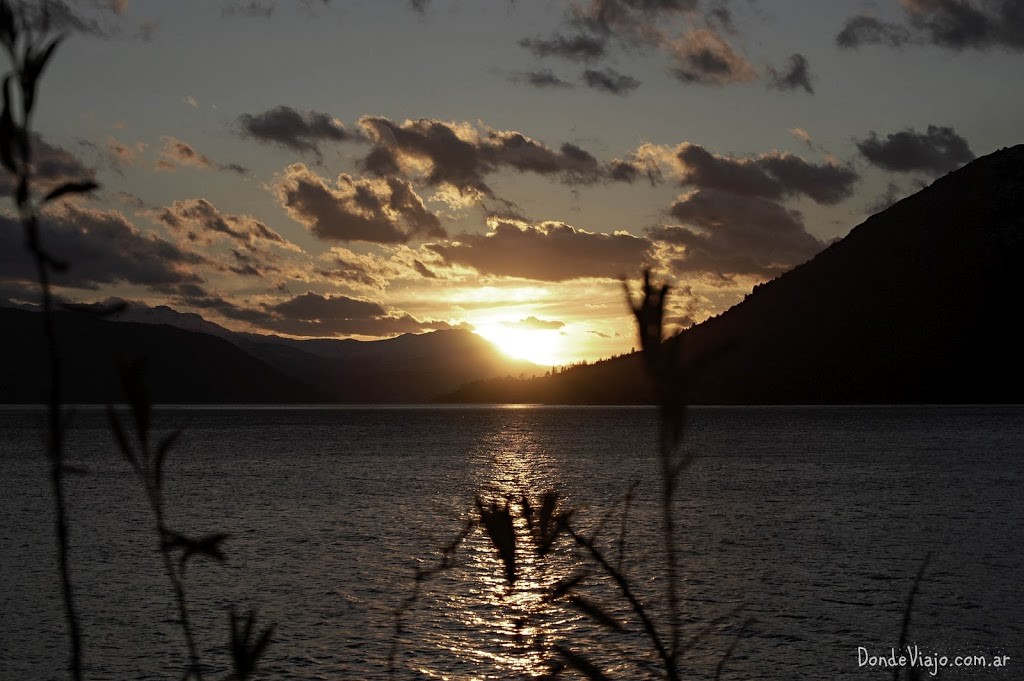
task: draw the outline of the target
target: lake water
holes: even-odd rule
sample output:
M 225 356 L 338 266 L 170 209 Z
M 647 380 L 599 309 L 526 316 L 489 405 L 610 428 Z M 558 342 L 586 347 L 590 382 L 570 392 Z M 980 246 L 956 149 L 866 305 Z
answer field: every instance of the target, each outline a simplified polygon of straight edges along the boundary
M 1024 679 L 1024 407 L 776 407 L 693 409 L 686 441 L 698 459 L 682 480 L 677 510 L 685 635 L 708 631 L 685 657 L 686 678 L 712 678 L 727 652 L 722 679 L 886 679 L 892 671 L 860 662 L 859 655 L 886 655 L 897 644 L 906 599 L 922 559 L 932 554 L 913 611 L 910 644 L 949 661 L 940 678 Z M 155 415 L 155 430 L 186 429 L 168 464 L 168 514 L 171 527 L 194 535 L 227 531 L 226 564 L 196 559 L 185 574 L 188 597 L 212 679 L 226 676 L 227 608 L 257 608 L 260 622 L 277 624 L 262 667 L 267 679 L 384 679 L 395 633 L 395 611 L 413 591 L 413 569 L 430 567 L 474 511 L 474 500 L 560 489 L 580 528 L 602 526 L 598 541 L 614 556 L 627 489 L 637 483 L 626 521 L 624 569 L 656 615 L 665 606 L 654 438 L 657 413 L 647 408 L 426 408 L 164 409 Z M 626 621 L 625 633 L 608 632 L 577 611 L 544 605 L 540 590 L 586 566 L 564 543 L 546 559 L 537 559 L 521 544 L 521 577 L 511 589 L 483 530 L 475 530 L 453 554 L 457 566 L 428 581 L 407 614 L 397 649 L 398 679 L 514 679 L 542 672 L 544 662 L 530 642 L 536 633 L 591 658 L 615 679 L 644 678 L 645 640 L 607 582 L 594 576 L 588 594 Z M 88 679 L 172 679 L 180 677 L 184 651 L 143 493 L 115 448 L 102 411 L 78 410 L 69 434 L 69 459 L 89 472 L 69 481 L 73 573 L 85 634 Z M 52 519 L 39 410 L 6 409 L 0 420 L 0 680 L 64 679 L 66 642 L 56 576 Z M 1005 668 L 954 667 L 954 657 L 965 654 L 1009 658 Z

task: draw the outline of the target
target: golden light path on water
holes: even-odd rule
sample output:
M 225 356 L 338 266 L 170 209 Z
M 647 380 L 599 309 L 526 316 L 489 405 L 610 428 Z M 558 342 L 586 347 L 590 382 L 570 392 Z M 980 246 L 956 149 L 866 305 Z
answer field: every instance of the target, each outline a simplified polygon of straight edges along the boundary
M 515 521 L 517 578 L 513 585 L 508 582 L 501 559 L 483 530 L 478 528 L 460 549 L 460 566 L 448 584 L 450 592 L 436 594 L 443 599 L 448 621 L 430 630 L 431 644 L 447 651 L 460 670 L 456 675 L 436 669 L 420 668 L 420 672 L 431 678 L 476 680 L 539 677 L 549 671 L 540 647 L 546 635 L 571 627 L 579 615 L 547 607 L 543 597 L 555 583 L 568 577 L 575 566 L 575 559 L 565 551 L 556 551 L 542 558 L 538 557 L 529 539 L 529 531 L 521 513 L 521 499 L 525 493 L 536 499 L 545 491 L 559 487 L 560 477 L 554 461 L 536 442 L 524 409 L 524 417 L 503 419 L 503 425 L 481 440 L 472 457 L 474 483 L 483 502 L 510 503 Z

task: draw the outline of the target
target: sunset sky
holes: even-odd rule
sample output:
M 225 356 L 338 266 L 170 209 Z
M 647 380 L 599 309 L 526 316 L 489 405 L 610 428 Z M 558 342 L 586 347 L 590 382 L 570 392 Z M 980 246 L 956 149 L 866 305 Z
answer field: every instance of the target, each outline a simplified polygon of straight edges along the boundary
M 760 283 L 809 258 L 870 215 L 972 159 L 1024 140 L 1024 5 L 1017 0 L 716 0 L 516 0 L 260 0 L 250 1 L 83 0 L 48 4 L 69 35 L 43 78 L 35 148 L 39 190 L 69 179 L 96 178 L 102 189 L 47 212 L 47 247 L 73 263 L 58 289 L 63 299 L 90 303 L 115 298 L 197 314 L 231 329 L 307 337 L 371 339 L 465 325 L 534 361 L 558 364 L 628 351 L 635 341 L 618 278 L 649 267 L 676 285 L 671 320 L 683 327 L 724 311 Z M 35 302 L 37 296 L 11 204 L 0 217 L 0 300 Z

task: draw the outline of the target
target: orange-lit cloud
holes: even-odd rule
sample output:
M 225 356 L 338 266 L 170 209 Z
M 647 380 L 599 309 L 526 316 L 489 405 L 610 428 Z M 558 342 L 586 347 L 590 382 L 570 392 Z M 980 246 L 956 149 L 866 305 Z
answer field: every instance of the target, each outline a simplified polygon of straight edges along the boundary
M 361 179 L 342 173 L 332 185 L 302 164 L 290 165 L 276 183 L 275 192 L 279 201 L 293 219 L 307 226 L 314 235 L 326 241 L 359 241 L 377 243 L 404 243 L 416 238 L 445 236 L 438 217 L 430 212 L 407 180 L 395 177 Z
M 651 241 L 625 233 L 605 234 L 583 231 L 561 222 L 544 222 L 536 225 L 518 221 L 493 219 L 488 234 L 468 234 L 459 236 L 458 240 L 443 244 L 428 244 L 426 248 L 438 254 L 446 263 L 472 267 L 482 274 L 523 278 L 554 282 L 586 278 L 616 278 L 624 273 L 638 271 L 648 262 Z

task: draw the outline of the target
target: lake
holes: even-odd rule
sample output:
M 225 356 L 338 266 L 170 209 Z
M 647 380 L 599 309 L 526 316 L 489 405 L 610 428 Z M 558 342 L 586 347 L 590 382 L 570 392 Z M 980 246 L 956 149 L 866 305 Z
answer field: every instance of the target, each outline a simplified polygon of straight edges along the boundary
M 1024 407 L 709 407 L 692 409 L 685 443 L 698 457 L 681 481 L 677 511 L 685 636 L 707 631 L 685 656 L 686 678 L 711 679 L 724 658 L 722 679 L 891 679 L 878 660 L 897 645 L 905 604 L 924 557 L 932 554 L 914 603 L 910 641 L 924 655 L 949 658 L 940 678 L 1019 679 L 1024 667 Z M 664 608 L 654 409 L 626 407 L 166 408 L 155 413 L 155 431 L 185 430 L 167 465 L 169 526 L 186 534 L 229 533 L 224 564 L 196 557 L 184 576 L 189 602 L 212 678 L 225 677 L 228 608 L 257 609 L 258 624 L 277 624 L 261 668 L 267 679 L 386 679 L 398 608 L 413 591 L 413 570 L 437 565 L 443 548 L 475 513 L 474 498 L 501 499 L 558 489 L 577 526 L 597 535 L 611 556 L 621 532 L 625 539 L 623 567 L 655 614 Z M 515 586 L 506 584 L 499 558 L 480 528 L 452 553 L 456 565 L 428 580 L 405 616 L 395 655 L 401 679 L 513 679 L 543 672 L 543 660 L 530 642 L 539 634 L 593 660 L 614 679 L 642 678 L 648 645 L 608 581 L 592 576 L 587 594 L 626 624 L 624 633 L 610 632 L 578 609 L 548 606 L 541 590 L 587 567 L 565 542 L 541 559 L 520 542 L 523 563 Z M 78 409 L 69 432 L 69 460 L 88 471 L 69 480 L 73 575 L 85 633 L 87 679 L 179 679 L 185 658 L 170 588 L 161 568 L 149 510 L 138 482 L 116 450 L 102 410 Z M 0 409 L 0 680 L 65 678 L 66 641 L 59 594 L 40 409 Z M 1003 657 L 1006 667 L 977 666 Z M 624 495 L 635 484 L 626 517 Z M 974 666 L 954 666 L 963 654 Z

